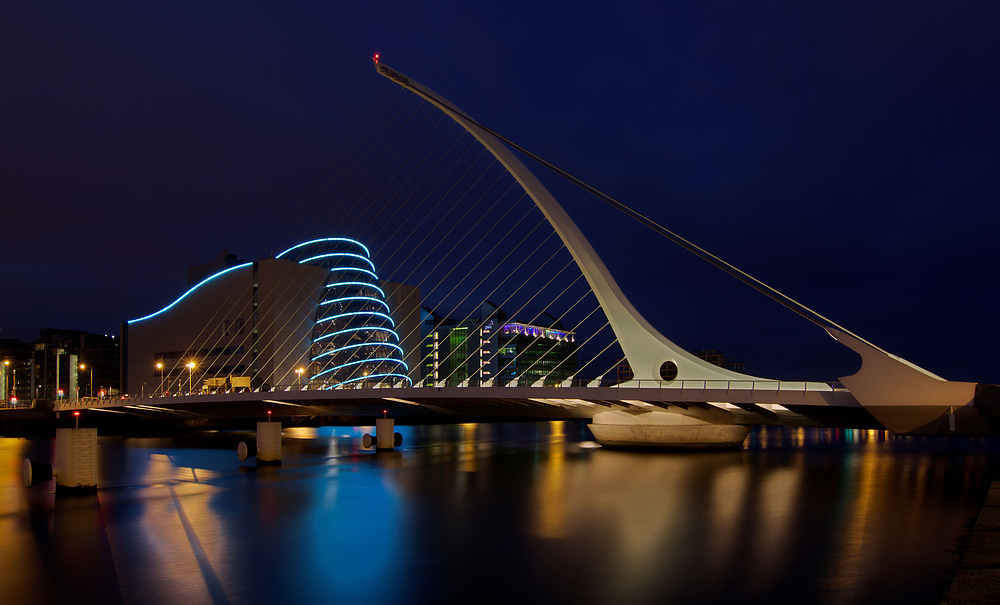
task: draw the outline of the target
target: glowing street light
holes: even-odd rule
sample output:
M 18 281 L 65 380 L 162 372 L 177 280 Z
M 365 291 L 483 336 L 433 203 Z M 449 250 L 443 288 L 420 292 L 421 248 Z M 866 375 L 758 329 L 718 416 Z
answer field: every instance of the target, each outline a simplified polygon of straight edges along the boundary
M 94 367 L 90 366 L 90 383 L 88 395 L 89 397 L 93 397 L 93 368 Z M 86 368 L 85 364 L 80 364 L 79 367 L 80 370 L 85 370 Z
M 300 390 L 301 388 L 301 377 L 305 369 L 301 368 L 297 368 L 295 372 L 297 376 L 297 385 Z
M 155 365 L 159 374 L 161 379 L 160 384 L 159 392 L 161 397 L 163 396 L 163 363 L 158 361 Z
M 192 361 L 187 364 L 189 371 L 189 395 L 193 393 L 193 370 L 196 364 Z

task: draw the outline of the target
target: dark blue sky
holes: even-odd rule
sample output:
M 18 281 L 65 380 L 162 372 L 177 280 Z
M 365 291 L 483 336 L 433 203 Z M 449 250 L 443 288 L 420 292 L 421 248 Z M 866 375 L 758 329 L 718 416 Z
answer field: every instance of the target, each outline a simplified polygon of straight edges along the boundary
M 949 379 L 1000 382 L 997 233 L 1000 226 L 1000 4 L 983 2 L 847 2 L 821 6 L 792 2 L 677 2 L 655 9 L 644 3 L 439 3 L 424 7 L 393 3 L 303 3 L 290 7 L 253 2 L 141 4 L 113 1 L 85 9 L 72 2 L 13 2 L 0 7 L 0 68 L 4 78 L 0 159 L 0 338 L 34 339 L 42 326 L 117 333 L 119 322 L 157 310 L 183 291 L 186 266 L 207 262 L 223 248 L 246 257 L 263 257 L 279 246 L 283 223 L 387 84 L 370 65 L 371 53 L 445 96 L 491 127 L 879 345 Z M 637 307 L 665 334 L 687 348 L 721 348 L 757 374 L 788 378 L 830 379 L 855 369 L 856 359 L 811 325 L 660 238 L 631 225 L 537 170 L 579 222 Z

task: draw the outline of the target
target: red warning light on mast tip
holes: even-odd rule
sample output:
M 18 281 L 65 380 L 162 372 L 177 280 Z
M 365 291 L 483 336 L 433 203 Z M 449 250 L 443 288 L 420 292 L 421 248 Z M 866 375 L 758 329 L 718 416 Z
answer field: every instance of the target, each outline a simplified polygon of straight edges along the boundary
M 376 63 L 380 62 L 379 61 L 379 54 L 377 53 L 376 52 L 373 56 L 373 61 Z

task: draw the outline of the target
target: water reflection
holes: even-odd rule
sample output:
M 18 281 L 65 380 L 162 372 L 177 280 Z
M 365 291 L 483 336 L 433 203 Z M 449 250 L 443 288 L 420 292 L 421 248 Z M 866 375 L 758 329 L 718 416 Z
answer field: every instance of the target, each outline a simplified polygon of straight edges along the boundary
M 253 434 L 216 433 L 153 439 L 100 438 L 99 494 L 90 498 L 54 499 L 51 485 L 26 490 L 19 484 L 20 460 L 27 452 L 40 460 L 51 454 L 52 441 L 0 440 L 0 552 L 8 553 L 0 571 L 0 599 L 7 603 L 69 602 L 77 585 L 109 603 L 429 602 L 544 600 L 557 603 L 782 602 L 814 603 L 939 602 L 950 568 L 958 561 L 954 548 L 1000 460 L 996 446 L 989 440 L 896 438 L 881 432 L 783 428 L 755 429 L 742 451 L 653 455 L 590 448 L 588 428 L 578 421 L 515 425 L 481 424 L 398 427 L 405 445 L 395 453 L 362 451 L 359 438 L 372 427 L 331 427 L 285 430 L 282 467 L 259 467 L 236 460 L 235 445 Z

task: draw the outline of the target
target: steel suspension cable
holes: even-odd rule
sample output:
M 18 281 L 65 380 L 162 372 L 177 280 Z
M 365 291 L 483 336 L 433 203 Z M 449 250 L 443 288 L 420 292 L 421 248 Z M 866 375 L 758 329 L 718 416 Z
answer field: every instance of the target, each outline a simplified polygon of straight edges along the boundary
M 822 328 L 833 327 L 884 353 L 890 354 L 872 343 L 738 268 L 659 224 L 541 157 L 490 128 L 472 119 L 467 115 L 430 94 L 422 92 L 439 104 L 460 115 L 474 125 L 558 175 L 645 226 L 760 292 L 804 318 Z

